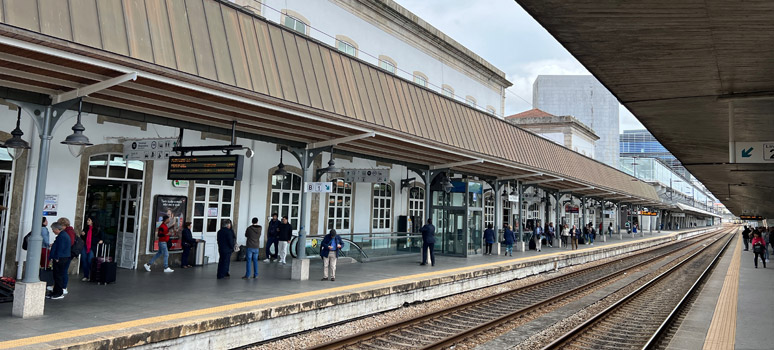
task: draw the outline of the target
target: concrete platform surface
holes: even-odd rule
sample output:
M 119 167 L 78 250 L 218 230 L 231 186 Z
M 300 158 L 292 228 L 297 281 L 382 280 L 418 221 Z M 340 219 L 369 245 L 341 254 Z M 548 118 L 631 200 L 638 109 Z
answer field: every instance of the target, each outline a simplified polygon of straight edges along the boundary
M 105 286 L 80 281 L 76 276 L 71 276 L 68 296 L 61 300 L 46 300 L 45 315 L 39 318 L 23 319 L 11 317 L 11 303 L 0 304 L 0 349 L 18 347 L 38 348 L 59 347 L 116 348 L 152 344 L 158 341 L 172 341 L 181 337 L 205 344 L 213 341 L 202 337 L 202 333 L 217 330 L 237 331 L 259 321 L 274 321 L 271 327 L 262 326 L 254 338 L 256 342 L 281 335 L 286 325 L 277 323 L 285 316 L 303 312 L 315 311 L 336 305 L 359 302 L 382 296 L 394 297 L 393 304 L 369 306 L 362 309 L 363 315 L 400 306 L 400 294 L 445 285 L 444 290 L 412 297 L 419 298 L 434 298 L 545 271 L 663 243 L 694 230 L 685 230 L 678 232 L 647 233 L 644 238 L 625 235 L 622 241 L 616 237 L 606 243 L 599 241 L 593 246 L 583 245 L 576 251 L 560 248 L 544 248 L 542 252 L 516 252 L 513 257 L 497 256 L 482 256 L 463 258 L 438 256 L 436 267 L 418 266 L 419 257 L 414 255 L 403 258 L 365 263 L 343 264 L 338 267 L 336 282 L 320 281 L 322 266 L 320 259 L 312 259 L 309 281 L 290 281 L 291 264 L 260 263 L 258 279 L 242 280 L 245 262 L 232 262 L 230 279 L 216 280 L 216 265 L 177 270 L 173 273 L 151 272 L 119 269 L 117 283 Z M 300 327 L 308 329 L 323 323 L 326 316 L 318 313 L 302 319 Z M 227 341 L 217 346 L 224 348 L 244 344 Z

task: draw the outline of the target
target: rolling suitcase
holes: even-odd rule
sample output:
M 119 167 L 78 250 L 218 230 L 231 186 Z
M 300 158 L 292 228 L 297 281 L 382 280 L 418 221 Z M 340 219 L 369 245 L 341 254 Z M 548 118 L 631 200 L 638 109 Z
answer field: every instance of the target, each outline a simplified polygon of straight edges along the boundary
M 90 281 L 100 284 L 106 284 L 115 282 L 116 280 L 117 265 L 108 254 L 109 248 L 111 246 L 104 244 L 100 244 L 97 248 L 97 256 L 92 260 L 92 264 L 90 268 Z
M 529 244 L 529 250 L 537 250 L 536 248 L 536 244 L 534 240 L 532 239 L 530 239 Z

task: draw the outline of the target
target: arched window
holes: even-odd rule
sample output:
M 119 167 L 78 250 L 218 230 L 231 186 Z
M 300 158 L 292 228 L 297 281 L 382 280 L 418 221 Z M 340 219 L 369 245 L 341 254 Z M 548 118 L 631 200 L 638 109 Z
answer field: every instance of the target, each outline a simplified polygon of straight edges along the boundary
M 375 183 L 372 187 L 372 201 L 373 205 L 372 210 L 372 231 L 377 232 L 389 232 L 391 228 L 392 208 L 392 185 L 385 183 Z
M 444 84 L 442 86 L 442 94 L 447 97 L 452 98 L 454 98 L 454 90 L 450 85 Z
M 413 74 L 413 82 L 424 87 L 428 87 L 428 77 L 424 74 L 416 70 Z
M 490 223 L 494 226 L 495 222 L 495 197 L 493 192 L 490 191 L 484 194 L 484 224 L 487 228 Z
M 122 154 L 99 154 L 89 157 L 89 178 L 100 179 L 125 180 L 136 180 L 140 181 L 143 179 L 144 161 L 135 160 L 125 161 Z
M 475 98 L 469 95 L 467 96 L 466 97 L 466 103 L 472 107 L 475 108 L 477 107 L 477 102 Z
M 280 219 L 284 216 L 288 216 L 288 221 L 293 227 L 295 231 L 299 229 L 300 199 L 302 186 L 301 181 L 301 176 L 292 172 L 288 172 L 284 177 L 273 175 L 271 177 L 271 194 L 270 213 L 278 213 Z
M 284 9 L 280 12 L 282 12 L 282 18 L 281 20 L 283 25 L 301 34 L 308 35 L 309 33 L 309 21 L 298 13 L 291 10 Z
M 425 202 L 425 188 L 415 185 L 414 187 L 410 188 L 409 193 L 409 211 L 407 215 L 417 217 L 418 223 L 420 225 L 424 224 Z
M 336 46 L 339 51 L 343 52 L 352 56 L 357 57 L 358 55 L 358 45 L 351 39 L 345 36 L 341 35 L 336 35 L 335 39 L 336 41 Z
M 334 229 L 341 232 L 342 231 L 350 231 L 352 195 L 352 183 L 339 178 L 333 180 L 333 186 L 332 191 L 328 196 L 328 207 L 327 230 Z
M 397 65 L 395 61 L 389 57 L 384 55 L 380 55 L 379 58 L 379 67 L 393 74 L 397 74 Z

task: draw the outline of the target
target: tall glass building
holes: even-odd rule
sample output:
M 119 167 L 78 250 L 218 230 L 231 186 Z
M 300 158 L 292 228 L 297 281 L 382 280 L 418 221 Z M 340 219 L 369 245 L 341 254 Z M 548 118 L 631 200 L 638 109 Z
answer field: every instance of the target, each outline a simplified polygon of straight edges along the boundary
M 683 176 L 689 177 L 690 175 L 677 158 L 673 155 L 663 146 L 658 142 L 652 134 L 645 129 L 637 130 L 624 130 L 619 137 L 619 149 L 621 157 L 657 158 Z

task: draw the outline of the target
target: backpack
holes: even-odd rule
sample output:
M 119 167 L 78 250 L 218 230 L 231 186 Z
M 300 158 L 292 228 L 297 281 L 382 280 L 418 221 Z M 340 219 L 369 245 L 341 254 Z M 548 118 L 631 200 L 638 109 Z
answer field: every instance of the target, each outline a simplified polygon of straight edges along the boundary
M 75 237 L 75 241 L 71 246 L 71 258 L 74 258 L 79 256 L 84 248 L 85 244 L 83 240 L 80 236 L 76 234 Z
M 22 249 L 26 251 L 28 248 L 28 242 L 31 235 L 31 231 L 30 233 L 26 234 L 23 239 Z
M 758 242 L 753 245 L 753 252 L 756 253 L 763 253 L 763 245 L 759 242 Z

